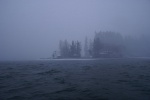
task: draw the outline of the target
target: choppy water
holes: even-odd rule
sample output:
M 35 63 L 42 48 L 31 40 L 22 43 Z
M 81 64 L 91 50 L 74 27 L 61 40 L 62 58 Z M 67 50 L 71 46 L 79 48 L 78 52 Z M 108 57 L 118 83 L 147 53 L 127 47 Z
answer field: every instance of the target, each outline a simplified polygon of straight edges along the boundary
M 101 59 L 97 60 L 54 60 L 24 61 L 14 61 L 0 62 L 0 100 L 150 100 L 150 59 Z

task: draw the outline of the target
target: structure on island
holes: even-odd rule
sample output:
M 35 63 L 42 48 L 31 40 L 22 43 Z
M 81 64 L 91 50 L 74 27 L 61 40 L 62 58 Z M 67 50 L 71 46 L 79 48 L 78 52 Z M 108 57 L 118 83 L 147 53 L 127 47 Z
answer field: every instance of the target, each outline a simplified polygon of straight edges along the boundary
M 85 57 L 100 58 L 114 58 L 123 57 L 123 50 L 124 46 L 123 42 L 123 38 L 121 34 L 109 31 L 103 32 L 99 31 L 101 32 L 95 32 L 95 35 L 93 40 L 91 42 L 91 40 L 89 41 L 86 37 L 85 42 L 84 50 L 85 54 Z

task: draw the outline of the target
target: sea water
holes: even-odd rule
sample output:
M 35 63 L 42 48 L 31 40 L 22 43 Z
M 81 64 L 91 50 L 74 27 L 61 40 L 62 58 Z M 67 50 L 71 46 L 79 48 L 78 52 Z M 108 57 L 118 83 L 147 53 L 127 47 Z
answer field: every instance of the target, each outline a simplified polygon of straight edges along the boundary
M 121 59 L 97 59 L 85 60 L 87 59 L 73 60 L 68 59 L 66 60 L 45 60 L 23 61 L 0 61 L 0 100 L 150 100 L 150 58 L 123 58 Z

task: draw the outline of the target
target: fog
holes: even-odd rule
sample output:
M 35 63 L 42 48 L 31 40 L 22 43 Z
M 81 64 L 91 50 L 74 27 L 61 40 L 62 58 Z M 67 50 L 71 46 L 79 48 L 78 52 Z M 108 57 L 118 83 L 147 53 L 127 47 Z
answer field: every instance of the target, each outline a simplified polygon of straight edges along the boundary
M 148 39 L 150 38 L 150 1 L 148 0 L 0 0 L 0 60 L 12 60 L 33 59 L 37 59 L 41 58 L 50 57 L 53 51 L 58 49 L 59 40 L 63 40 L 67 39 L 68 41 L 77 40 L 82 42 L 81 45 L 84 45 L 84 41 L 86 36 L 90 38 L 94 37 L 95 32 L 104 31 L 110 31 L 117 32 L 121 34 L 126 37 L 127 36 L 131 36 L 137 38 L 144 36 Z M 143 45 L 148 44 L 148 41 L 140 44 Z M 134 45 L 127 44 L 125 45 L 130 45 L 132 50 Z M 147 49 L 144 51 L 150 51 L 149 48 L 143 48 Z M 143 40 L 146 38 L 142 38 Z M 136 46 L 138 45 L 136 42 Z M 146 54 L 143 55 L 146 56 Z

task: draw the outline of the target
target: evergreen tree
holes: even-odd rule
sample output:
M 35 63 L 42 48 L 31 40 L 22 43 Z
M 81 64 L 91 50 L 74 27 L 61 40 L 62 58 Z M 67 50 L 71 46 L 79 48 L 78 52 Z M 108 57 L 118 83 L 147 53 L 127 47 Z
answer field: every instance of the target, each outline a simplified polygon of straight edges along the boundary
M 93 43 L 91 39 L 89 42 L 89 47 L 88 52 L 90 57 L 94 56 L 93 55 Z
M 85 40 L 84 51 L 84 56 L 87 57 L 89 56 L 89 51 L 88 42 L 88 38 L 86 36 Z
M 63 41 L 61 39 L 59 42 L 59 49 L 60 55 L 62 58 L 63 52 Z
M 76 41 L 77 42 L 73 41 L 72 41 L 70 45 L 67 40 L 63 41 L 60 41 L 59 44 L 59 49 L 61 58 L 73 58 L 77 57 L 75 58 L 79 57 L 77 58 L 81 57 L 81 46 L 80 42 Z
M 99 57 L 101 47 L 100 40 L 98 37 L 95 37 L 93 43 L 93 57 L 97 57 L 95 58 Z
M 77 57 L 81 57 L 81 46 L 80 42 L 77 41 L 76 45 L 78 46 L 76 48 L 77 52 Z
M 70 47 L 70 54 L 71 52 L 70 56 L 73 57 L 75 56 L 75 42 L 73 40 L 72 43 Z
M 69 44 L 67 40 L 65 40 L 64 45 L 64 56 L 65 58 L 69 57 Z

